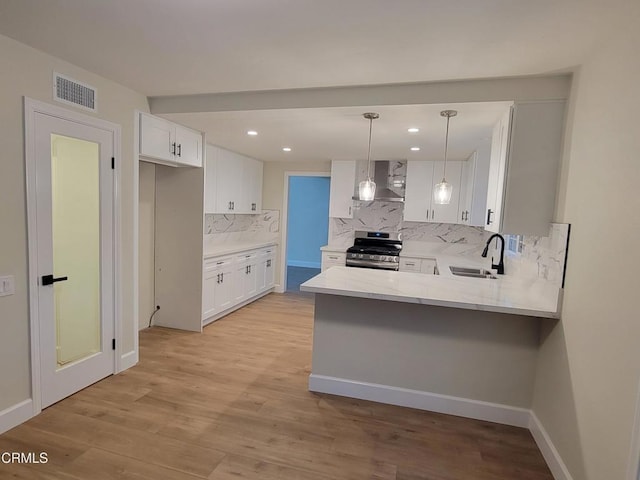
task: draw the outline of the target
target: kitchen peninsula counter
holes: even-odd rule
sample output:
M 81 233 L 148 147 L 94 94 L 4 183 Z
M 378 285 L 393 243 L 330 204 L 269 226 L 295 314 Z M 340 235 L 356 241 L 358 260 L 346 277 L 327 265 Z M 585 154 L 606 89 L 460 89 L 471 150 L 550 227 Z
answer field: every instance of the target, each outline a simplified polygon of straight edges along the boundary
M 485 279 L 458 277 L 450 274 L 436 275 L 342 267 L 333 267 L 302 284 L 301 290 L 315 293 L 312 367 L 308 390 L 527 427 L 529 421 L 539 346 L 544 322 L 555 322 L 559 316 L 560 289 L 535 280 L 525 281 L 512 278 Z M 448 270 L 447 258 L 438 256 L 438 270 Z M 451 258 L 451 262 L 460 265 L 459 259 Z

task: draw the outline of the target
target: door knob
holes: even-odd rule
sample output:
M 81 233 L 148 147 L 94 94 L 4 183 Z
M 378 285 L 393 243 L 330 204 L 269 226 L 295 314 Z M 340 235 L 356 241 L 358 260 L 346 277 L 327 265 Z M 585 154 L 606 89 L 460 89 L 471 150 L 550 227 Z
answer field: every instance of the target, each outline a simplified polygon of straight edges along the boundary
M 45 275 L 41 277 L 42 285 L 43 286 L 51 285 L 57 282 L 67 281 L 68 277 L 67 276 L 54 278 L 53 275 Z

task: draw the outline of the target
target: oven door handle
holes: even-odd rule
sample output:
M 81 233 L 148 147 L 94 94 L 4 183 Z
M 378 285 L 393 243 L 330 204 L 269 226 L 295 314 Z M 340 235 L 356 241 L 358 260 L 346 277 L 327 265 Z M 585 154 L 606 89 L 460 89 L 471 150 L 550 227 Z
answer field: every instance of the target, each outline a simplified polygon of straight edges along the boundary
M 396 262 L 374 261 L 365 260 L 351 259 L 347 259 L 346 266 L 373 268 L 392 270 L 397 270 L 400 265 Z

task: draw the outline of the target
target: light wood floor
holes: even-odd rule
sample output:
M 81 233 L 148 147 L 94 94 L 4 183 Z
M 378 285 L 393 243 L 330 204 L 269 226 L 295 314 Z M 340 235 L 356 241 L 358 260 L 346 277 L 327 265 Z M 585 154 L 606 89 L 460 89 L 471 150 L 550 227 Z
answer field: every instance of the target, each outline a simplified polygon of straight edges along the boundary
M 48 465 L 0 465 L 0 478 L 35 479 L 133 479 L 176 480 L 279 479 L 314 480 L 348 479 L 445 480 L 553 480 L 528 430 L 480 421 L 307 392 L 307 377 L 310 372 L 313 299 L 305 296 L 272 294 L 208 326 L 203 335 L 153 327 L 140 333 L 141 364 L 123 373 L 104 380 L 45 410 L 41 415 L 0 436 L 0 451 L 48 452 Z

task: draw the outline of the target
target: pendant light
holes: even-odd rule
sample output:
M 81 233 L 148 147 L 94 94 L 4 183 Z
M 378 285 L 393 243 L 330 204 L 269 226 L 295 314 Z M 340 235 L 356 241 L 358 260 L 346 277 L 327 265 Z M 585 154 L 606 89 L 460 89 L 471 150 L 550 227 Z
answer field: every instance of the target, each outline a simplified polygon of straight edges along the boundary
M 455 110 L 445 110 L 440 112 L 440 115 L 447 118 L 445 142 L 443 178 L 441 182 L 434 187 L 434 200 L 435 204 L 440 204 L 445 205 L 450 203 L 453 188 L 451 184 L 446 181 L 446 169 L 448 149 L 449 122 L 451 117 L 456 116 L 458 112 Z
M 372 123 L 374 119 L 379 119 L 379 113 L 368 112 L 363 114 L 364 118 L 369 120 L 370 125 L 369 132 L 368 152 L 367 161 L 367 179 L 359 183 L 359 200 L 364 201 L 374 201 L 376 186 L 375 182 L 371 180 L 370 174 L 371 156 Z

